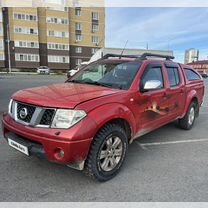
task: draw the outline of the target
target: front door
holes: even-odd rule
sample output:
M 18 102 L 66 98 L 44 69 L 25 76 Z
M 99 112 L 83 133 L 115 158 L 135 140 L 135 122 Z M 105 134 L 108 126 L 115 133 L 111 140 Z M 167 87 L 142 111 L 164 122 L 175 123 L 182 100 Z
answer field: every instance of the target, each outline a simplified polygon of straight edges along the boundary
M 140 119 L 141 134 L 144 133 L 148 132 L 162 125 L 167 121 L 168 117 L 168 98 L 166 90 L 166 84 L 164 81 L 164 67 L 160 64 L 156 63 L 158 64 L 149 64 L 144 71 L 140 81 L 140 95 L 138 108 L 140 112 L 139 121 Z M 152 80 L 161 82 L 161 86 L 156 89 L 145 91 L 142 92 L 141 90 L 147 82 Z

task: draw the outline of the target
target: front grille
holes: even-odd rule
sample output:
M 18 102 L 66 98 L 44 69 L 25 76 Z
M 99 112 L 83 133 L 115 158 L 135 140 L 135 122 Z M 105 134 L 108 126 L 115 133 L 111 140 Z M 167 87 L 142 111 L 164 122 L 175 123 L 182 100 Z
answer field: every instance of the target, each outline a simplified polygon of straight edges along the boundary
M 18 119 L 27 123 L 31 123 L 30 122 L 35 111 L 36 107 L 33 106 L 20 103 L 17 103 L 17 117 Z
M 47 125 L 45 126 L 51 125 L 53 117 L 54 117 L 55 111 L 54 109 L 46 109 L 41 119 L 40 124 L 41 125 Z
M 11 105 L 10 114 L 15 120 L 16 121 L 19 123 L 26 125 L 41 127 L 49 127 L 51 126 L 56 109 L 40 107 L 40 106 L 29 105 L 29 104 L 13 101 Z

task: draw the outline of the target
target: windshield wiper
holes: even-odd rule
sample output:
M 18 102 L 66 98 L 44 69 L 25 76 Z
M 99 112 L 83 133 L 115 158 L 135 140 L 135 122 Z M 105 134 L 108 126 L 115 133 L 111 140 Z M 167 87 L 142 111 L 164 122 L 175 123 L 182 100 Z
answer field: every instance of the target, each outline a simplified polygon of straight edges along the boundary
M 111 87 L 114 85 L 107 83 L 103 83 L 95 81 L 89 82 L 91 81 L 86 81 L 88 82 L 83 82 L 83 83 L 95 85 L 100 86 L 107 87 Z
M 92 82 L 83 82 L 83 83 L 95 85 L 100 86 L 111 88 L 115 88 L 113 87 L 120 89 L 124 88 L 121 86 L 123 85 L 109 83 L 105 83 L 94 81 Z
M 87 84 L 101 86 L 111 88 L 115 87 L 119 89 L 122 89 L 122 85 L 108 83 L 104 83 L 95 81 L 90 81 L 76 80 L 70 80 L 72 81 L 67 81 L 69 82 L 76 83 Z
M 66 82 L 79 83 L 85 83 L 81 80 L 70 80 Z

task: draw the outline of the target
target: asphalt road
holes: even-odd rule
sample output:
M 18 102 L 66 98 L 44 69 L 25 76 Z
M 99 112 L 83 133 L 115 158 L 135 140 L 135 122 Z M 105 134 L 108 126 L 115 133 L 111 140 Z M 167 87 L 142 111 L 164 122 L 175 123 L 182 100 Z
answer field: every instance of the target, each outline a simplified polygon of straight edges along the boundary
M 130 146 L 128 156 L 124 165 L 120 173 L 112 180 L 104 183 L 100 183 L 92 180 L 87 177 L 81 172 L 56 164 L 45 161 L 41 161 L 33 156 L 29 158 L 9 147 L 4 139 L 0 129 L 0 201 L 103 201 L 181 201 L 208 201 L 208 136 L 207 132 L 208 122 L 208 96 L 205 97 L 204 107 L 202 107 L 200 116 L 197 120 L 194 127 L 191 131 L 183 131 L 170 124 L 160 129 L 142 137 L 136 141 Z M 65 76 L 47 76 L 41 75 L 19 76 L 5 76 L 0 74 L 0 116 L 7 108 L 9 98 L 13 92 L 23 88 L 61 82 L 65 80 Z M 208 90 L 208 80 L 206 80 L 206 87 Z

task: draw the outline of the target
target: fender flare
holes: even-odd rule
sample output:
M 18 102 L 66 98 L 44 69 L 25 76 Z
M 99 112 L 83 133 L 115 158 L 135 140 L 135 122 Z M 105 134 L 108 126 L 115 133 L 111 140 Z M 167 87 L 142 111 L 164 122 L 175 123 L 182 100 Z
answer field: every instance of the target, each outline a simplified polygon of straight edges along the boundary
M 98 107 L 89 112 L 88 115 L 91 119 L 95 120 L 94 121 L 97 125 L 95 136 L 99 129 L 107 123 L 115 119 L 122 119 L 126 121 L 128 123 L 131 130 L 131 136 L 135 135 L 136 131 L 136 123 L 135 118 L 131 110 L 126 106 L 122 104 L 118 103 L 110 103 Z
M 191 90 L 187 95 L 187 97 L 184 110 L 182 117 L 183 118 L 186 114 L 190 105 L 192 100 L 195 99 L 197 99 L 197 102 L 199 100 L 197 96 L 197 94 L 196 90 Z

